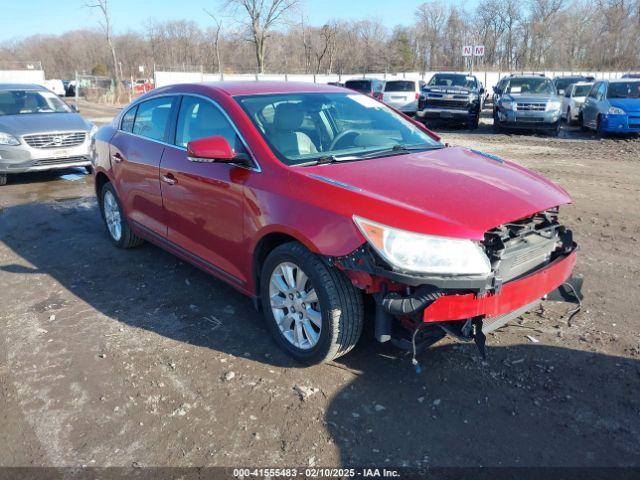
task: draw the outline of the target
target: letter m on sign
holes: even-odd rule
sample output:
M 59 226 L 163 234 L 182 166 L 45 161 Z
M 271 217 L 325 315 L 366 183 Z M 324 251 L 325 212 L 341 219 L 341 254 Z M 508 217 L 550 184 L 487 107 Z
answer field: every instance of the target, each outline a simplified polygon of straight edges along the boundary
M 485 49 L 484 45 L 476 45 L 474 48 L 474 53 L 473 51 L 474 56 L 479 57 L 480 57 L 484 56 L 485 50 Z

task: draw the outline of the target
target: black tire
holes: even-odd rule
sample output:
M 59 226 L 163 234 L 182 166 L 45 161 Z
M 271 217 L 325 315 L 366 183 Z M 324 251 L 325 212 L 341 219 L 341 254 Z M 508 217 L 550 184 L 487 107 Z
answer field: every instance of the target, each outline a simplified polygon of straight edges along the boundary
M 268 256 L 261 268 L 260 288 L 262 308 L 267 325 L 278 345 L 290 355 L 303 364 L 309 365 L 327 362 L 346 354 L 355 346 L 362 333 L 364 313 L 362 293 L 356 289 L 342 272 L 325 264 L 321 259 L 296 241 L 277 246 Z M 321 316 L 321 325 L 320 334 L 315 346 L 307 349 L 299 348 L 286 338 L 278 326 L 271 307 L 270 290 L 270 280 L 274 271 L 284 262 L 293 263 L 304 272 L 317 295 Z
M 579 122 L 580 128 L 582 132 L 587 132 L 588 130 L 587 126 L 585 125 L 584 120 L 582 113 L 580 113 L 579 116 Z
M 119 248 L 126 249 L 137 247 L 145 241 L 133 233 L 125 216 L 116 192 L 112 184 L 108 182 L 102 187 L 99 200 L 100 210 L 109 237 L 113 244 Z M 115 238 L 108 227 L 105 212 L 105 194 L 110 193 L 116 201 L 119 213 L 121 233 L 120 238 Z
M 6 185 L 7 183 L 7 174 L 0 174 L 0 186 Z
M 605 132 L 602 130 L 601 119 L 600 115 L 599 114 L 596 120 L 596 134 L 598 138 L 601 138 L 605 136 Z
M 472 130 L 477 130 L 479 126 L 480 117 L 479 113 L 472 121 L 469 125 L 469 128 Z
M 499 133 L 501 133 L 503 129 L 502 128 L 500 121 L 498 117 L 497 111 L 494 111 L 493 120 L 493 128 L 494 132 Z

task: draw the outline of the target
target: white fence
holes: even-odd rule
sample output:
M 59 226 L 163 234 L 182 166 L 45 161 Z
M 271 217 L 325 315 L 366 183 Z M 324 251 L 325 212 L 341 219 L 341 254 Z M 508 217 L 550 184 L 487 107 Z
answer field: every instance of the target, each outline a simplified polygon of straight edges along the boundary
M 224 81 L 288 81 L 321 83 L 336 82 L 342 82 L 354 78 L 362 78 L 363 74 L 325 75 L 301 74 L 224 74 Z M 182 83 L 191 83 L 221 81 L 220 74 L 200 72 L 181 72 L 155 71 L 154 78 L 156 87 Z M 385 73 L 370 73 L 365 76 L 369 78 L 377 78 L 385 80 L 404 79 L 428 81 L 435 72 L 404 72 L 395 74 Z M 600 72 L 578 71 L 546 71 L 537 73 L 543 73 L 548 77 L 567 75 L 589 75 L 599 79 L 607 79 L 620 77 L 626 72 Z M 509 72 L 490 71 L 475 71 L 474 75 L 486 86 L 490 89 L 503 77 L 509 74 Z
M 45 80 L 45 75 L 43 70 L 37 70 L 0 70 L 0 83 L 38 84 L 44 86 Z

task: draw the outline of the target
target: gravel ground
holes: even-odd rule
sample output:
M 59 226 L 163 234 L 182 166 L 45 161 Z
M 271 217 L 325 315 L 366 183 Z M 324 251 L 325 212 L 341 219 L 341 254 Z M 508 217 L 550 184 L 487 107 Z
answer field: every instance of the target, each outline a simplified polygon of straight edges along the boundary
M 440 130 L 446 142 L 471 146 L 512 159 L 555 180 L 571 193 L 576 203 L 561 212 L 582 248 L 576 272 L 585 277 L 583 312 L 567 325 L 567 304 L 547 303 L 543 310 L 527 314 L 488 337 L 488 359 L 482 362 L 473 345 L 444 341 L 419 356 L 424 372 L 417 374 L 402 351 L 375 343 L 367 330 L 355 352 L 329 365 L 301 369 L 277 349 L 250 301 L 227 286 L 150 244 L 128 252 L 112 248 L 99 218 L 89 176 L 60 177 L 58 173 L 18 176 L 0 190 L 0 441 L 0 466 L 177 466 L 196 465 L 249 466 L 363 465 L 394 466 L 640 466 L 640 243 L 640 141 L 636 139 L 597 139 L 567 129 L 559 138 L 495 134 L 485 122 L 478 131 Z M 82 105 L 82 113 L 103 123 L 114 111 Z

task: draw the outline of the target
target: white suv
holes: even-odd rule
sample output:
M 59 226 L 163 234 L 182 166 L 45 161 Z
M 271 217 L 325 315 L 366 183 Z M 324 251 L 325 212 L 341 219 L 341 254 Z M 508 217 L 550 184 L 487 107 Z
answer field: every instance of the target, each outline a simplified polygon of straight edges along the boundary
M 402 112 L 410 115 L 414 115 L 418 108 L 418 102 L 420 95 L 421 88 L 425 82 L 410 80 L 387 80 L 384 88 L 382 100 L 384 103 Z
M 562 118 L 566 120 L 570 124 L 577 122 L 579 118 L 580 111 L 587 95 L 594 84 L 591 82 L 578 82 L 571 85 L 566 89 L 562 99 L 562 108 L 561 112 Z

